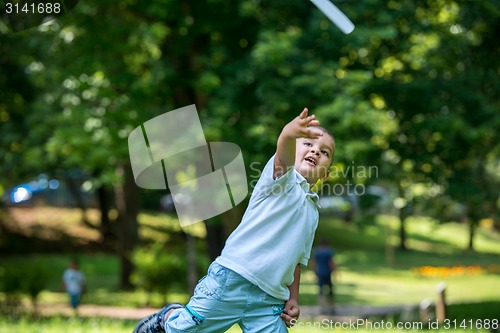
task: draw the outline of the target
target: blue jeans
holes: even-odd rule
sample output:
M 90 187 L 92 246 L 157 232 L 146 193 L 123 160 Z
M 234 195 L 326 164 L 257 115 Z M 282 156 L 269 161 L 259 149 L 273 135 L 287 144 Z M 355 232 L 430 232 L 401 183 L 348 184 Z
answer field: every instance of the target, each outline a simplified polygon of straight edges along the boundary
M 75 309 L 79 306 L 80 302 L 80 294 L 69 294 L 70 301 L 70 305 Z
M 286 324 L 280 316 L 284 308 L 284 301 L 273 297 L 263 291 L 238 274 L 214 262 L 210 266 L 207 275 L 199 281 L 195 289 L 194 294 L 185 308 L 173 310 L 165 325 L 166 333 L 192 333 L 196 332 L 205 333 L 212 332 L 221 333 L 226 331 L 235 324 L 239 325 L 244 333 L 287 333 Z

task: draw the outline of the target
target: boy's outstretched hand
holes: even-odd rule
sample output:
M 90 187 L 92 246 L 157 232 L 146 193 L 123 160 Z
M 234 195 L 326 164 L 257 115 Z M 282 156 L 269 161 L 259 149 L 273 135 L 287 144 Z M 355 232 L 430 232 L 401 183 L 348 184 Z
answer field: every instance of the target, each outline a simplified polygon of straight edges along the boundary
M 306 138 L 317 139 L 323 135 L 323 132 L 319 129 L 313 127 L 315 126 L 319 126 L 319 122 L 314 115 L 308 116 L 308 108 L 304 108 L 298 117 L 295 118 L 284 127 L 278 139 L 277 145 L 277 149 L 274 168 L 274 178 L 280 177 L 282 175 L 295 164 L 295 159 L 296 139 L 301 138 Z
M 287 327 L 289 328 L 293 327 L 296 323 L 298 319 L 300 314 L 300 310 L 298 305 L 296 301 L 295 301 L 291 299 L 285 303 L 284 311 L 283 312 L 280 316 L 285 322 Z
M 312 138 L 316 139 L 323 135 L 323 131 L 311 127 L 315 126 L 319 126 L 319 122 L 314 115 L 308 116 L 308 109 L 306 108 L 300 113 L 301 114 L 286 125 L 283 131 L 284 132 L 295 139 L 300 138 Z

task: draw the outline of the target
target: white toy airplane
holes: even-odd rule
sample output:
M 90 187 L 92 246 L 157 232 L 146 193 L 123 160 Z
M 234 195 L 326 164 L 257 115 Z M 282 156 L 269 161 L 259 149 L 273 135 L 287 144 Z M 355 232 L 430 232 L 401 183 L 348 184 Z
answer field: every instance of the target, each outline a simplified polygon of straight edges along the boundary
M 346 34 L 351 33 L 354 29 L 354 25 L 346 15 L 336 7 L 333 3 L 328 0 L 310 0 L 313 4 L 325 14 L 338 28 Z

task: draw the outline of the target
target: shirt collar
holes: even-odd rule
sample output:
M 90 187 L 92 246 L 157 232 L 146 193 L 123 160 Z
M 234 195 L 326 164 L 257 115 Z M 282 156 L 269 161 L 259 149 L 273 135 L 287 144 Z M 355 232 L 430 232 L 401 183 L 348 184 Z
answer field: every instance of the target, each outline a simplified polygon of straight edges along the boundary
M 296 181 L 306 194 L 306 196 L 314 202 L 317 207 L 321 208 L 319 204 L 319 198 L 318 194 L 310 190 L 310 185 L 307 181 L 299 172 L 294 169 L 294 171 L 296 175 Z

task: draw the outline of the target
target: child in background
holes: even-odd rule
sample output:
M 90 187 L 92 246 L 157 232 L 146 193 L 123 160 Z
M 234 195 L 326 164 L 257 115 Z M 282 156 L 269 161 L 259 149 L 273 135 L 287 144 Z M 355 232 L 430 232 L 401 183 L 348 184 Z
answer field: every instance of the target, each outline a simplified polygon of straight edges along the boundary
M 85 278 L 83 273 L 79 269 L 79 264 L 76 259 L 72 259 L 70 263 L 70 267 L 65 270 L 62 277 L 64 287 L 69 296 L 70 300 L 70 305 L 76 312 L 80 303 L 81 295 L 83 293 L 85 286 Z
M 325 296 L 327 294 L 330 305 L 330 310 L 333 311 L 334 301 L 334 286 L 332 282 L 332 273 L 335 273 L 336 269 L 336 264 L 334 258 L 334 249 L 330 247 L 327 239 L 323 238 L 320 242 L 319 246 L 313 250 L 313 268 L 316 273 L 318 280 L 320 304 L 324 306 L 325 304 Z

